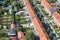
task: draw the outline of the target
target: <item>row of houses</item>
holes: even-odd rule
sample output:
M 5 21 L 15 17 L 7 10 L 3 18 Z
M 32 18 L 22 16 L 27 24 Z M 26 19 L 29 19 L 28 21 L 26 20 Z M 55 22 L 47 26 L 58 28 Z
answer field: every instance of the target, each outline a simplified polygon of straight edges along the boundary
M 35 28 L 38 35 L 40 39 L 41 40 L 50 40 L 50 39 L 45 30 L 42 24 L 38 18 L 33 8 L 29 2 L 29 0 L 23 0 L 24 4 L 27 8 L 29 12 L 29 14 L 34 25 L 34 29 Z
M 49 13 L 50 17 L 51 15 L 52 17 L 53 18 L 55 23 L 57 24 L 57 27 L 60 27 L 60 15 L 56 10 L 56 8 L 52 7 L 48 2 L 47 0 L 41 0 L 41 4 L 43 5 L 46 12 Z
M 16 29 L 15 31 L 16 25 L 15 24 L 11 24 L 10 27 L 10 29 L 8 31 L 8 36 L 13 40 L 24 40 L 24 33 L 22 32 L 17 32 L 16 34 Z M 17 36 L 18 36 L 18 37 L 17 38 Z

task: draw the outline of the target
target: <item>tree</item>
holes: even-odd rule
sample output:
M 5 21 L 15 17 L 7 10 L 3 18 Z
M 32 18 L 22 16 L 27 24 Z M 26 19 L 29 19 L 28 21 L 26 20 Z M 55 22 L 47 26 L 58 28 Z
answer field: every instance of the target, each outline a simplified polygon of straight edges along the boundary
M 52 40 L 53 38 L 52 39 L 53 34 L 53 31 L 50 31 L 49 36 Z
M 17 32 L 23 31 L 20 29 L 22 28 L 16 27 L 18 28 L 15 28 Z
M 34 7 L 34 4 L 33 0 L 29 0 L 32 6 Z
M 36 12 L 39 12 L 40 11 L 36 5 L 34 8 Z
M 6 40 L 6 38 L 5 37 L 1 37 L 0 40 Z
M 25 40 L 34 40 L 34 35 L 32 31 L 31 30 L 27 30 L 29 31 L 26 31 Z
M 2 15 L 2 9 L 0 9 L 0 15 Z
M 2 9 L 0 9 L 0 26 L 2 23 L 3 18 L 1 17 L 3 17 L 2 14 Z
M 8 5 L 7 6 L 8 2 L 6 1 L 4 1 L 2 2 L 3 6 L 7 7 Z
M 38 0 L 35 0 L 37 4 L 41 4 L 42 3 Z
M 2 2 L 0 2 L 0 6 L 2 6 Z
M 16 1 L 14 1 L 10 4 L 14 7 L 18 5 L 17 4 Z
M 5 8 L 2 8 L 2 14 L 6 13 L 5 12 Z
M 54 37 L 53 40 L 57 40 L 57 37 Z
M 13 1 L 15 0 L 11 0 L 9 1 Z
M 14 14 L 14 9 L 11 9 L 11 14 Z
M 50 0 L 50 3 L 53 3 L 58 0 Z
M 22 9 L 24 5 L 22 4 L 24 3 L 20 2 L 18 4 L 18 8 L 21 8 Z
M 7 35 L 6 31 L 2 30 L 2 32 L 0 32 L 0 37 L 6 37 Z
M 53 32 L 52 38 L 53 40 L 57 40 L 56 34 L 54 33 Z

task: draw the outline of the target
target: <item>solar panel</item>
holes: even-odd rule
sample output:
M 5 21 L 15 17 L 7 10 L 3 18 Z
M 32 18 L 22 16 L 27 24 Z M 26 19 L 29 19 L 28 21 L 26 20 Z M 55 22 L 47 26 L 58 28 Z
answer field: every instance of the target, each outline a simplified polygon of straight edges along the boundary
M 50 11 L 51 13 L 55 11 L 56 9 L 52 7 L 51 6 Z

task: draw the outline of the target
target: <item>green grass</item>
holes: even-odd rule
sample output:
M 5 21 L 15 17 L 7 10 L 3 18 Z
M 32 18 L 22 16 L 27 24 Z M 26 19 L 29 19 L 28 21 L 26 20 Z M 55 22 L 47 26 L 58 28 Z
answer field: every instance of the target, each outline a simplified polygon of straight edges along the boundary
M 53 28 L 56 29 L 57 27 L 57 25 L 53 25 Z
M 57 33 L 59 36 L 60 38 L 60 33 Z
M 2 15 L 3 18 L 4 19 L 1 21 L 2 24 L 5 23 L 4 25 L 9 23 L 13 23 L 14 22 L 14 18 L 13 15 Z M 11 20 L 9 22 L 8 19 L 9 19 Z M 3 21 L 3 20 L 6 20 L 7 21 Z M 9 16 L 10 18 L 8 18 Z M 4 18 L 5 17 L 7 18 Z
M 20 21 L 18 22 L 22 23 L 26 23 L 26 19 L 24 18 L 20 18 Z
M 21 32 L 21 28 L 17 27 L 18 28 L 15 28 L 17 32 Z
M 34 1 L 38 4 L 42 3 L 38 0 L 36 0 Z
M 6 40 L 6 37 L 1 37 L 0 40 Z
M 50 3 L 54 3 L 58 0 L 50 0 L 49 4 Z
M 34 35 L 31 29 L 29 28 L 24 28 L 25 38 L 25 40 L 34 40 Z
M 7 37 L 7 33 L 6 33 L 2 31 L 0 34 L 0 37 Z
M 26 23 L 26 19 L 24 18 L 22 18 L 18 16 L 16 16 L 16 21 L 22 24 L 25 23 Z
M 6 29 L 2 29 L 1 31 L 0 29 L 0 40 L 6 40 L 7 36 Z

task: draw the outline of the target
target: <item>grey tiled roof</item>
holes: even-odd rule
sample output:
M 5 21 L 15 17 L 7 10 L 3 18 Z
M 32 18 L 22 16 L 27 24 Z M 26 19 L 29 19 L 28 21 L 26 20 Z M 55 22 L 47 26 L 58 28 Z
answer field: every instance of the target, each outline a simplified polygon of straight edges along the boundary
M 56 9 L 53 7 L 51 7 L 50 10 L 51 13 L 55 11 Z
M 16 31 L 13 29 L 9 29 L 8 31 L 8 35 L 16 35 Z

